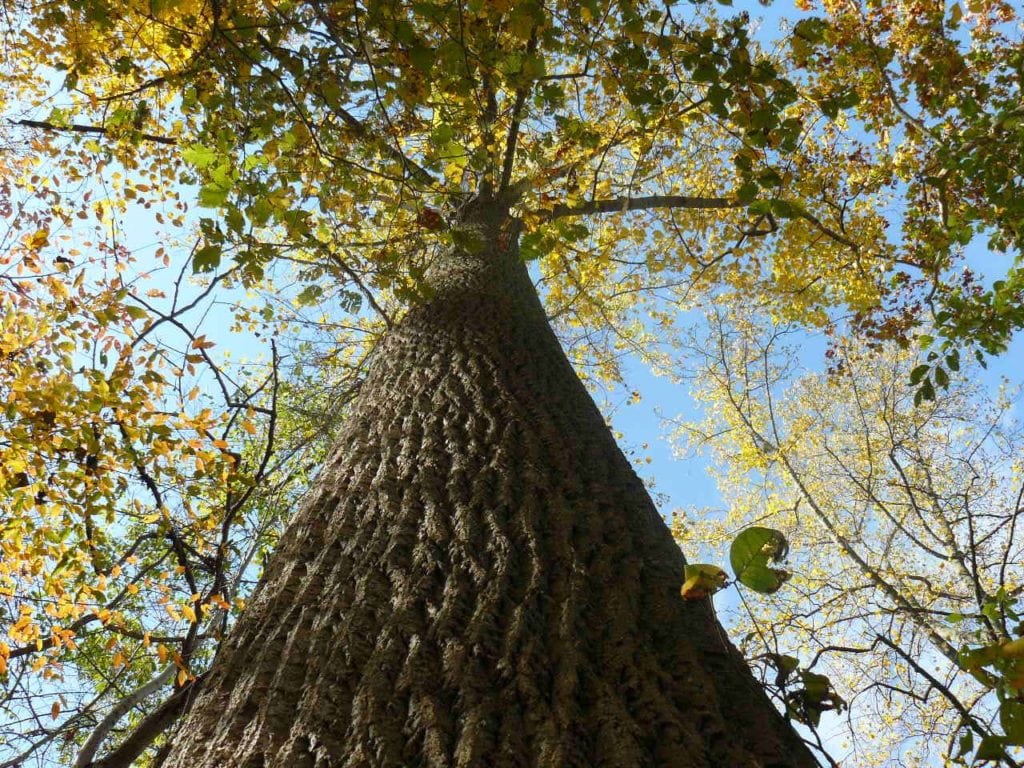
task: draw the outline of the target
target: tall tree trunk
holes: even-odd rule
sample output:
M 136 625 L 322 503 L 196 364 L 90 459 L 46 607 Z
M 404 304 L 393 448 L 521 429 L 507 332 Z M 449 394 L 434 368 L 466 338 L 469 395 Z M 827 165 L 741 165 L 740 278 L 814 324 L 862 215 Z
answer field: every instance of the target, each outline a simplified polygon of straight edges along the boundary
M 766 699 L 705 603 L 685 603 L 679 596 L 684 560 L 652 502 L 560 348 L 517 253 L 511 219 L 498 215 L 478 229 L 488 244 L 481 253 L 455 252 L 430 273 L 434 298 L 409 312 L 375 352 L 368 378 L 315 488 L 289 527 L 251 604 L 224 646 L 175 740 L 168 768 L 455 767 L 465 768 L 810 767 L 817 763 Z

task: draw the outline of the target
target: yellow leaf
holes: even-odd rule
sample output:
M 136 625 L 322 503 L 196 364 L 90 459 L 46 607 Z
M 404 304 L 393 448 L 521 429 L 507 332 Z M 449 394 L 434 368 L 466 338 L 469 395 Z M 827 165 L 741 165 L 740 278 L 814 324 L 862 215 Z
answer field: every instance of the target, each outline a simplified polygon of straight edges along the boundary
M 51 716 L 54 721 L 58 718 L 61 711 L 61 705 L 59 701 L 55 701 L 52 705 L 51 710 Z
M 684 575 L 685 580 L 680 591 L 682 597 L 686 600 L 700 600 L 709 596 L 723 587 L 728 579 L 727 574 L 717 566 L 704 564 L 689 564 L 685 566 Z
M 1000 655 L 1006 658 L 1012 659 L 1017 658 L 1024 658 L 1024 637 L 1006 643 L 1001 646 Z
M 45 228 L 37 231 L 27 239 L 26 243 L 30 249 L 37 251 L 49 244 L 49 231 Z

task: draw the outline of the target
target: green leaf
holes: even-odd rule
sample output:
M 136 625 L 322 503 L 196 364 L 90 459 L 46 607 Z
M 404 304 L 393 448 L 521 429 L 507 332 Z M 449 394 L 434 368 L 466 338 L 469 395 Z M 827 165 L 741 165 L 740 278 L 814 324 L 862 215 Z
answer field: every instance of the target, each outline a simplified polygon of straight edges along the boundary
M 768 187 L 781 186 L 783 182 L 782 177 L 776 169 L 771 167 L 767 167 L 758 174 L 757 179 L 762 186 Z
M 963 757 L 973 749 L 974 741 L 973 732 L 968 730 L 959 738 L 959 748 L 957 753 L 954 757 L 955 760 Z
M 915 394 L 914 399 L 914 405 L 917 406 L 926 401 L 935 401 L 935 391 L 930 379 L 926 378 Z
M 999 657 L 999 645 L 992 645 L 978 648 L 965 648 L 958 653 L 958 663 L 961 668 L 968 671 L 976 669 L 994 663 Z
M 57 127 L 66 127 L 70 126 L 72 122 L 71 118 L 71 114 L 68 110 L 55 107 L 50 111 L 46 121 Z
M 787 219 L 799 217 L 807 212 L 801 204 L 794 201 L 780 200 L 778 199 L 771 202 L 772 211 L 776 216 Z
M 760 188 L 754 181 L 745 181 L 737 190 L 736 195 L 739 202 L 744 203 L 750 203 L 755 201 Z
M 200 190 L 199 195 L 199 206 L 209 208 L 218 208 L 224 205 L 230 192 L 230 188 L 218 183 L 212 183 L 203 186 Z
M 214 164 L 218 158 L 217 152 L 213 149 L 204 146 L 199 144 L 192 144 L 182 152 L 182 156 L 185 161 L 197 169 L 204 169 Z
M 409 57 L 414 67 L 426 75 L 430 75 L 436 57 L 436 53 L 434 49 L 417 42 L 409 50 Z
M 777 671 L 776 678 L 774 682 L 775 686 L 780 688 L 784 687 L 789 676 L 799 668 L 799 659 L 793 656 L 770 653 L 767 656 Z
M 817 702 L 821 702 L 828 696 L 830 688 L 830 681 L 827 676 L 809 671 L 804 671 L 800 674 L 804 685 L 804 696 L 810 700 Z
M 835 692 L 828 677 L 808 670 L 800 670 L 799 677 L 803 686 L 786 694 L 787 710 L 799 721 L 815 727 L 820 723 L 822 713 L 826 711 L 842 711 L 846 706 L 846 702 Z
M 954 3 L 950 9 L 950 17 L 948 23 L 949 28 L 956 29 L 959 25 L 963 17 L 963 13 L 962 9 L 958 3 Z
M 707 59 L 701 58 L 693 70 L 692 75 L 693 82 L 705 82 L 709 83 L 716 82 L 719 76 L 716 68 L 712 62 Z
M 755 526 L 742 531 L 734 540 L 730 549 L 730 562 L 736 578 L 747 587 L 763 594 L 770 594 L 778 590 L 789 577 L 789 573 L 783 569 L 769 567 L 769 563 L 778 563 L 784 559 L 788 551 L 788 544 L 783 534 L 777 530 Z
M 220 246 L 207 244 L 195 252 L 192 262 L 193 272 L 196 273 L 208 272 L 216 270 L 219 265 L 222 251 Z
M 1009 743 L 1016 746 L 1024 746 L 1024 705 L 1021 701 L 1008 699 L 1001 702 L 999 713 L 1000 717 L 1000 722 Z
M 299 293 L 296 299 L 299 304 L 304 306 L 312 304 L 318 301 L 323 294 L 323 288 L 318 285 L 314 284 L 306 287 Z
M 818 17 L 811 17 L 800 21 L 793 27 L 793 35 L 809 43 L 816 44 L 822 42 L 829 27 L 828 23 L 825 19 Z
M 915 367 L 910 374 L 910 385 L 917 385 L 928 372 L 931 367 L 927 364 L 922 364 Z
M 1006 753 L 1004 748 L 1005 740 L 1003 737 L 993 736 L 985 736 L 981 741 L 977 751 L 974 756 L 974 761 L 985 760 L 991 760 L 998 761 L 1004 759 Z

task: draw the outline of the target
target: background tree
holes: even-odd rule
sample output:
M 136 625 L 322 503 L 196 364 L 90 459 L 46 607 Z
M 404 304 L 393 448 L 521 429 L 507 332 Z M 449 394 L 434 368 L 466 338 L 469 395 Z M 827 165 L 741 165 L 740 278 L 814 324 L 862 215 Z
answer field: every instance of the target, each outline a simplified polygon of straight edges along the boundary
M 891 347 L 876 349 L 844 339 L 830 349 L 832 371 L 816 373 L 803 369 L 793 326 L 767 327 L 750 307 L 731 312 L 717 311 L 710 316 L 711 335 L 694 337 L 681 366 L 706 410 L 703 424 L 679 423 L 676 434 L 684 444 L 711 448 L 728 512 L 698 510 L 677 518 L 674 530 L 688 548 L 705 545 L 713 552 L 730 543 L 733 531 L 753 523 L 783 530 L 793 546 L 792 578 L 784 589 L 767 598 L 752 597 L 734 610 L 732 630 L 743 635 L 748 655 L 761 658 L 766 681 L 780 681 L 780 698 L 797 680 L 794 666 L 826 673 L 849 705 L 847 758 L 861 765 L 888 764 L 898 752 L 906 762 L 973 758 L 978 744 L 988 745 L 981 755 L 999 756 L 999 737 L 1020 744 L 1019 664 L 985 672 L 968 649 L 987 646 L 1012 648 L 1021 628 L 1016 603 L 1021 592 L 1021 539 L 1020 424 L 1011 416 L 1012 392 L 991 399 L 976 381 L 976 366 L 966 367 L 932 403 L 916 405 L 907 381 L 917 355 Z

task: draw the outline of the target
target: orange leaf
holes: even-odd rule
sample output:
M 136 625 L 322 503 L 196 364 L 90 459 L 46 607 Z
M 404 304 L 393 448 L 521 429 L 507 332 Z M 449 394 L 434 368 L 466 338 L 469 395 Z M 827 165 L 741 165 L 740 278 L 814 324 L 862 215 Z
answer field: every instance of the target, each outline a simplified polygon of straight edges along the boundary
M 41 229 L 37 231 L 26 240 L 26 243 L 30 249 L 37 251 L 49 244 L 49 231 L 46 229 Z

